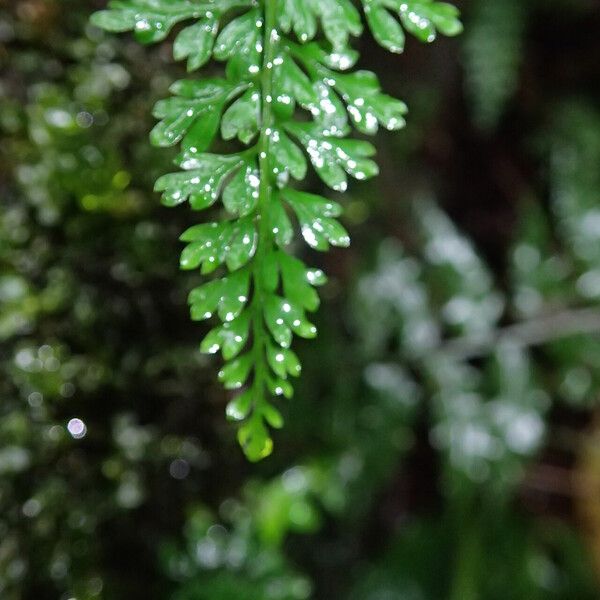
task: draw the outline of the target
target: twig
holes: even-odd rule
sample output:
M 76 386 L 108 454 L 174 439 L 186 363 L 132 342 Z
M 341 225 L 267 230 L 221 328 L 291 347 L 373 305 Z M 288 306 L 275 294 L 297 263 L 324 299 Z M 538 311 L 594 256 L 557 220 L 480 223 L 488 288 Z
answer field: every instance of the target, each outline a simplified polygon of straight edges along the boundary
M 539 317 L 492 331 L 481 336 L 465 336 L 450 340 L 442 344 L 439 351 L 460 360 L 466 360 L 487 355 L 498 345 L 511 342 L 519 345 L 528 347 L 541 345 L 549 342 L 580 334 L 600 333 L 600 311 L 596 308 L 584 308 L 564 311 Z

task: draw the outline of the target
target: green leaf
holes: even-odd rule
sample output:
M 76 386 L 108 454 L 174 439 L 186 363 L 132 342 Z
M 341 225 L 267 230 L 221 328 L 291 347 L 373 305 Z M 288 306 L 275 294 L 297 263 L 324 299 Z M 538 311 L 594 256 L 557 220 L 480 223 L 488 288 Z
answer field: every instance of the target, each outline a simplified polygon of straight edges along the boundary
M 196 70 L 202 66 L 210 59 L 215 39 L 218 29 L 218 24 L 217 19 L 209 19 L 201 20 L 195 24 L 186 28 L 181 31 L 175 40 L 173 48 L 173 53 L 176 60 L 188 59 L 187 67 L 188 71 L 192 71 Z
M 287 299 L 274 295 L 269 295 L 266 299 L 264 304 L 263 311 L 266 324 L 274 339 L 278 344 L 284 348 L 288 348 L 291 342 L 292 336 L 292 331 L 301 337 L 312 338 L 316 336 L 317 331 L 315 326 L 306 319 L 304 312 L 301 308 Z
M 359 36 L 362 31 L 362 26 L 360 15 L 350 0 L 305 0 L 305 4 L 311 7 L 314 13 L 320 17 L 322 27 L 325 35 L 335 50 L 340 49 L 344 49 L 348 44 L 348 40 L 349 36 Z
M 301 372 L 301 365 L 299 360 L 296 354 L 292 350 L 288 349 L 284 349 L 284 354 L 285 358 L 284 361 L 288 374 L 294 377 L 300 376 Z
M 214 328 L 205 336 L 201 343 L 200 347 L 200 351 L 204 353 L 210 354 L 214 354 L 218 352 L 221 346 L 220 332 L 220 328 Z
M 283 252 L 279 252 L 277 256 L 280 264 L 284 295 L 294 303 L 310 311 L 315 311 L 319 306 L 320 301 L 318 295 L 310 283 L 307 274 L 307 270 L 302 261 Z
M 173 26 L 179 22 L 193 17 L 197 18 L 203 16 L 210 7 L 210 3 L 197 3 L 190 0 L 184 0 L 174 3 L 169 0 L 113 0 L 108 5 L 113 9 L 100 11 L 92 15 L 91 22 L 95 25 L 110 32 L 121 32 L 133 30 L 138 40 L 143 43 L 153 43 L 163 40 L 169 33 Z
M 431 18 L 438 31 L 447 36 L 456 36 L 463 32 L 463 26 L 460 20 L 460 12 L 457 7 L 451 4 L 442 2 L 436 2 L 432 12 Z
M 219 35 L 216 41 L 213 52 L 216 60 L 228 60 L 226 71 L 228 78 L 235 80 L 250 80 L 256 78 L 261 69 L 261 54 L 258 49 L 261 36 L 261 30 L 257 23 L 262 23 L 259 11 L 254 9 L 232 20 Z
M 318 195 L 299 191 L 291 188 L 287 188 L 281 192 L 287 202 L 295 209 L 299 206 L 304 207 L 310 212 L 316 216 L 323 217 L 336 217 L 342 215 L 342 208 L 340 204 L 334 201 L 330 200 Z
M 340 101 L 333 92 L 323 88 L 332 87 L 342 96 L 354 125 L 362 132 L 368 134 L 376 133 L 379 123 L 392 130 L 401 128 L 405 124 L 403 116 L 407 113 L 406 104 L 382 93 L 377 77 L 372 72 L 362 70 L 349 74 L 338 74 L 322 67 L 325 53 L 313 44 L 295 51 L 308 68 L 320 74 L 323 80 L 316 89 L 320 99 L 318 103 L 307 105 L 324 136 L 342 136 L 346 130 L 346 116 Z
M 276 290 L 279 282 L 279 274 L 278 253 L 273 251 L 267 253 L 264 258 L 259 272 L 261 284 L 264 289 L 272 294 Z
M 326 49 L 320 44 L 316 42 L 306 44 L 301 48 L 296 48 L 295 53 L 307 61 L 311 61 L 315 64 L 321 64 L 338 71 L 344 71 L 353 67 L 356 63 L 359 56 L 358 52 L 350 48 L 336 49 L 337 50 Z
M 208 223 L 194 226 L 184 232 L 180 239 L 183 241 L 192 241 L 183 251 L 181 255 L 180 264 L 182 269 L 194 269 L 204 262 L 215 262 L 217 259 L 217 241 L 225 235 L 229 228 L 229 223 Z
M 159 146 L 171 146 L 180 141 L 189 130 L 183 145 L 184 150 L 190 151 L 195 148 L 194 152 L 201 152 L 209 146 L 218 128 L 218 123 L 224 102 L 244 89 L 220 79 L 208 79 L 201 82 L 191 81 L 179 81 L 170 88 L 176 96 L 160 101 L 155 105 L 153 113 L 155 117 L 162 120 L 153 128 L 150 138 L 153 144 Z
M 155 191 L 162 191 L 162 202 L 167 206 L 175 206 L 189 199 L 191 207 L 196 210 L 202 210 L 214 204 L 219 197 L 225 181 L 229 175 L 243 164 L 243 159 L 236 155 L 225 155 L 201 154 L 190 149 L 184 150 L 180 158 L 180 164 L 183 168 L 192 170 L 164 175 L 158 179 L 155 185 Z
M 450 4 L 442 2 L 433 2 L 426 0 L 415 0 L 401 3 L 399 9 L 401 19 L 405 28 L 423 42 L 431 42 L 435 40 L 437 30 L 446 35 L 453 36 L 462 32 L 462 25 L 459 19 L 460 14 L 457 8 Z
M 282 378 L 287 378 L 287 371 L 285 365 L 285 355 L 284 353 L 285 349 L 277 348 L 269 343 L 266 348 L 267 358 L 269 365 L 275 374 Z
M 242 312 L 248 302 L 250 282 L 250 271 L 245 268 L 229 275 L 222 280 L 221 292 L 221 296 L 219 300 L 218 311 L 219 317 L 225 322 L 229 322 L 237 318 Z
M 370 29 L 378 43 L 392 52 L 401 52 L 404 47 L 404 34 L 397 20 L 387 10 L 397 13 L 404 29 L 423 42 L 433 42 L 438 31 L 444 35 L 453 36 L 459 34 L 462 30 L 462 25 L 459 18 L 460 13 L 456 7 L 448 3 L 429 0 L 363 0 L 364 9 Z
M 230 271 L 238 269 L 247 263 L 256 251 L 257 239 L 257 233 L 254 224 L 250 218 L 239 219 L 241 220 L 197 225 L 190 228 L 181 236 L 181 240 L 191 242 L 182 252 L 180 264 L 183 269 L 195 269 L 202 263 L 202 273 L 206 274 L 212 272 L 225 261 Z
M 358 36 L 362 31 L 360 16 L 350 0 L 280 0 L 278 13 L 279 25 L 284 33 L 289 33 L 293 30 L 300 42 L 304 43 L 314 38 L 317 31 L 317 20 L 320 21 L 324 34 L 335 50 L 347 48 L 349 36 Z
M 225 259 L 228 269 L 231 271 L 238 269 L 247 263 L 254 255 L 257 247 L 258 239 L 258 234 L 251 218 L 244 218 L 235 222 L 231 229 L 231 237 L 226 248 Z
M 390 96 L 381 93 L 379 83 L 376 76 L 372 72 L 366 71 L 357 71 L 351 74 L 337 76 L 335 80 L 335 88 L 339 91 L 347 105 L 347 109 L 351 119 L 358 130 L 366 134 L 373 134 L 377 132 L 379 122 L 389 130 L 397 130 L 405 125 L 404 115 L 408 112 L 405 103 Z
M 317 104 L 312 104 L 308 106 L 315 122 L 314 129 L 319 131 L 319 135 L 324 136 L 334 136 L 339 137 L 346 134 L 348 129 L 346 111 L 338 95 L 324 82 L 318 81 L 313 84 L 318 100 Z
M 111 32 L 123 32 L 133 30 L 138 40 L 143 43 L 151 43 L 161 41 L 168 35 L 175 24 L 192 18 L 207 20 L 211 20 L 220 16 L 235 7 L 249 6 L 252 0 L 219 0 L 218 6 L 213 0 L 202 1 L 190 0 L 110 0 L 109 5 L 110 10 L 105 10 L 94 13 L 91 18 L 91 22 L 98 27 Z
M 225 60 L 230 58 L 236 54 L 245 51 L 250 42 L 249 38 L 255 39 L 256 33 L 256 23 L 260 18 L 260 13 L 256 10 L 252 10 L 232 20 L 222 31 L 219 35 L 216 42 L 214 51 L 215 57 L 219 60 Z
M 135 15 L 130 12 L 113 10 L 102 10 L 93 14 L 90 19 L 92 24 L 106 31 L 118 33 L 129 31 L 135 28 Z
M 193 320 L 205 320 L 211 317 L 216 309 L 222 297 L 222 280 L 218 279 L 207 283 L 201 286 L 194 288 L 190 293 L 188 297 L 188 302 L 190 305 L 191 316 Z
M 208 104 L 213 104 L 219 101 L 233 91 L 244 89 L 245 85 L 235 85 L 222 78 L 207 78 L 200 80 L 193 80 L 187 79 L 179 80 L 173 83 L 170 88 L 170 92 L 175 95 L 190 99 L 201 100 Z
M 283 428 L 284 420 L 280 412 L 271 404 L 266 403 L 262 408 L 261 413 L 263 417 L 272 428 L 278 429 Z
M 291 384 L 287 381 L 283 379 L 274 379 L 268 378 L 268 386 L 270 393 L 274 396 L 283 396 L 289 399 L 293 397 L 293 388 Z
M 317 21 L 314 14 L 305 1 L 301 0 L 279 0 L 279 5 L 277 13 L 279 21 L 279 25 L 284 33 L 289 33 L 293 30 L 299 40 L 303 43 L 313 39 L 317 31 Z
M 219 381 L 221 381 L 226 389 L 240 389 L 249 377 L 253 364 L 253 356 L 251 353 L 247 353 L 227 363 L 219 372 L 218 375 Z
M 238 431 L 238 440 L 245 454 L 249 460 L 255 462 L 265 458 L 271 454 L 273 447 L 273 443 L 264 424 L 260 418 L 252 418 L 240 427 Z
M 252 408 L 253 394 L 253 389 L 248 389 L 230 401 L 226 408 L 226 414 L 228 419 L 236 421 L 243 421 L 249 414 Z
M 229 361 L 239 354 L 246 344 L 248 339 L 250 327 L 250 311 L 245 311 L 237 318 L 231 322 L 224 323 L 222 327 L 222 342 L 221 347 L 224 360 Z
M 430 3 L 414 2 L 402 4 L 400 10 L 400 15 L 402 23 L 405 29 L 416 37 L 421 41 L 426 42 L 431 42 L 435 40 L 436 34 L 435 27 L 431 19 L 431 7 Z
M 188 130 L 195 124 L 197 120 L 210 115 L 211 106 L 201 102 L 191 102 L 187 99 L 174 98 L 161 101 L 155 106 L 154 116 L 162 119 L 151 131 L 150 138 L 153 145 L 165 147 L 173 145 L 180 141 Z
M 221 132 L 223 139 L 228 140 L 232 139 L 237 136 L 242 143 L 247 144 L 254 138 L 258 131 L 259 126 L 260 104 L 261 96 L 258 90 L 250 88 L 227 109 L 222 118 L 221 127 Z
M 267 346 L 267 357 L 269 365 L 273 372 L 281 379 L 286 379 L 288 375 L 296 377 L 300 375 L 301 371 L 301 366 L 298 357 L 292 350 L 284 348 L 278 348 L 269 343 Z
M 314 14 L 305 0 L 279 0 L 279 4 L 277 13 L 280 27 L 283 32 L 289 33 L 293 30 L 299 40 L 303 43 L 314 38 L 317 30 L 317 22 Z
M 306 242 L 312 247 L 323 252 L 329 248 L 329 244 L 346 248 L 350 242 L 348 234 L 341 224 L 332 217 L 337 216 L 341 213 L 341 207 L 336 203 L 315 195 L 286 188 L 282 191 L 282 195 L 295 212 L 300 222 L 302 234 Z
M 189 129 L 182 141 L 182 150 L 191 154 L 208 151 L 218 131 L 221 115 L 220 110 L 211 110 L 203 113 Z
M 320 129 L 307 124 L 291 123 L 287 125 L 288 130 L 302 142 L 314 168 L 317 173 L 326 185 L 337 191 L 345 191 L 347 188 L 347 177 L 345 171 L 340 165 L 335 153 L 331 138 L 321 137 Z
M 273 77 L 273 86 L 275 94 L 275 98 L 278 102 L 291 107 L 293 113 L 294 103 L 298 102 L 304 109 L 311 110 L 311 107 L 317 107 L 319 98 L 313 84 L 307 75 L 303 72 L 290 55 L 286 53 L 280 57 L 281 63 L 278 68 Z
M 327 277 L 321 269 L 308 269 L 306 273 L 307 279 L 311 285 L 316 286 L 321 286 L 327 284 Z
M 296 180 L 302 180 L 306 176 L 307 166 L 306 160 L 301 150 L 287 135 L 283 130 L 275 129 L 271 135 L 271 149 L 273 161 L 273 171 L 276 177 L 284 183 L 287 182 L 287 173 L 290 173 Z
M 204 320 L 210 318 L 217 309 L 220 317 L 224 322 L 229 322 L 238 317 L 246 305 L 248 300 L 250 283 L 250 272 L 244 268 L 222 279 L 218 279 L 195 288 L 190 294 L 188 299 L 191 309 L 193 320 Z
M 224 360 L 229 361 L 236 357 L 246 344 L 248 339 L 250 326 L 250 311 L 244 311 L 238 317 L 231 321 L 225 323 L 221 326 L 214 329 L 209 332 L 203 341 L 200 348 L 202 352 L 209 353 L 214 353 L 221 349 Z
M 259 196 L 260 175 L 255 163 L 246 163 L 235 175 L 227 185 L 223 192 L 223 203 L 228 212 L 234 215 L 244 216 L 253 212 L 256 207 Z
M 405 37 L 404 33 L 398 21 L 383 7 L 373 2 L 369 2 L 365 4 L 365 14 L 370 28 L 375 39 L 381 46 L 394 53 L 400 53 L 404 51 Z
M 273 234 L 275 241 L 280 247 L 284 247 L 290 244 L 293 238 L 293 228 L 289 218 L 282 204 L 278 199 L 278 195 L 273 197 L 275 201 L 271 203 L 267 216 L 269 223 L 269 230 Z
M 357 179 L 362 180 L 375 176 L 378 172 L 377 164 L 368 158 L 374 154 L 375 149 L 370 143 L 358 140 L 352 140 L 323 136 L 319 128 L 311 124 L 291 123 L 287 125 L 287 129 L 301 141 L 304 146 L 314 168 L 321 178 L 328 186 L 337 191 L 345 191 L 347 187 L 347 180 L 346 173 Z
M 282 307 L 286 300 L 273 295 L 269 295 L 266 300 L 263 309 L 265 322 L 275 341 L 282 347 L 287 348 L 291 345 L 292 333 L 290 328 L 286 323 L 283 313 L 284 312 Z

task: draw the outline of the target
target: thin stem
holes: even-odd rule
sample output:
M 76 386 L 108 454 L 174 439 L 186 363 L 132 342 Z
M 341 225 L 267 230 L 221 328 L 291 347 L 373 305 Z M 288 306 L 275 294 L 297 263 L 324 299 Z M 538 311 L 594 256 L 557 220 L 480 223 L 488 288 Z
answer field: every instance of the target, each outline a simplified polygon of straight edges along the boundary
M 563 311 L 538 317 L 485 333 L 481 336 L 466 336 L 453 339 L 442 344 L 438 351 L 451 356 L 456 359 L 464 360 L 481 357 L 489 354 L 494 347 L 504 342 L 514 342 L 527 347 L 540 345 L 570 336 L 600 332 L 600 311 L 595 308 L 583 308 Z
M 252 308 L 253 312 L 253 347 L 255 367 L 254 389 L 255 393 L 255 406 L 263 401 L 267 374 L 266 355 L 267 334 L 265 330 L 263 311 L 265 294 L 260 270 L 266 255 L 272 247 L 273 241 L 269 225 L 268 212 L 272 197 L 270 154 L 270 138 L 274 123 L 272 108 L 272 70 L 278 36 L 275 28 L 276 20 L 276 0 L 263 0 L 264 16 L 263 63 L 261 73 L 261 104 L 262 116 L 260 134 L 258 144 L 258 155 L 260 182 L 256 220 L 259 236 L 258 246 L 253 263 L 253 274 L 254 292 Z

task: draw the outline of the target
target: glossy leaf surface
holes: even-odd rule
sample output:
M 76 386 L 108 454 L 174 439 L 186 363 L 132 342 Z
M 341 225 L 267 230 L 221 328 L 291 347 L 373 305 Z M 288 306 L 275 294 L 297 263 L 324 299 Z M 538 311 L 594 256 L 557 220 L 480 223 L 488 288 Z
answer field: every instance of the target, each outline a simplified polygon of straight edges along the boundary
M 200 346 L 203 353 L 221 352 L 225 363 L 218 375 L 225 388 L 239 391 L 226 410 L 229 419 L 242 422 L 237 438 L 250 460 L 261 460 L 273 450 L 268 427 L 281 428 L 284 419 L 269 397 L 293 397 L 290 378 L 300 375 L 300 360 L 290 348 L 294 335 L 313 339 L 318 332 L 305 313 L 318 309 L 320 299 L 314 287 L 326 283 L 322 271 L 309 268 L 285 251 L 294 239 L 296 222 L 306 243 L 315 250 L 349 246 L 350 238 L 340 220 L 342 205 L 329 199 L 291 187 L 293 181 L 303 181 L 310 166 L 329 189 L 345 192 L 349 179 L 366 180 L 378 174 L 373 144 L 349 137 L 353 128 L 362 134 L 375 134 L 381 125 L 390 130 L 401 129 L 407 109 L 404 103 L 383 93 L 376 75 L 365 70 L 351 71 L 359 56 L 350 43 L 362 33 L 365 19 L 378 42 L 394 52 L 403 50 L 405 30 L 423 41 L 431 41 L 438 32 L 453 36 L 461 30 L 457 10 L 448 4 L 431 0 L 363 0 L 364 20 L 352 0 L 228 0 L 200 2 L 189 0 L 112 0 L 107 10 L 94 14 L 93 24 L 113 32 L 134 31 L 140 42 L 159 42 L 183 21 L 173 42 L 174 59 L 186 61 L 189 72 L 200 68 L 212 58 L 224 64 L 223 77 L 185 79 L 172 85 L 172 96 L 157 103 L 153 112 L 158 121 L 150 136 L 154 146 L 182 146 L 175 162 L 181 170 L 158 178 L 155 187 L 168 207 L 188 202 L 193 210 L 212 209 L 214 222 L 193 225 L 182 234 L 181 268 L 217 276 L 191 291 L 189 301 L 192 319 L 200 321 L 216 318 L 222 322 L 211 329 Z

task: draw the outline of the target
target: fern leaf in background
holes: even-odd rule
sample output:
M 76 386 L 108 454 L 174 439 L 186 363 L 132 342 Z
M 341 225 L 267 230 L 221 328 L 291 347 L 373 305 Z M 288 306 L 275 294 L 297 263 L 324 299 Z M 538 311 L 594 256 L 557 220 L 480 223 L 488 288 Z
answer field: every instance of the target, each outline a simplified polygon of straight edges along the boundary
M 281 428 L 283 419 L 270 397 L 292 397 L 290 378 L 300 375 L 300 360 L 290 348 L 293 335 L 312 339 L 317 331 L 306 314 L 317 309 L 320 301 L 314 288 L 325 283 L 325 275 L 288 253 L 296 222 L 307 245 L 319 251 L 349 244 L 349 235 L 338 220 L 342 210 L 336 201 L 295 188 L 306 176 L 309 162 L 325 185 L 338 193 L 346 190 L 349 176 L 362 181 L 378 174 L 371 143 L 351 137 L 351 125 L 362 134 L 375 134 L 380 126 L 393 131 L 404 126 L 405 104 L 383 93 L 375 73 L 352 69 L 359 57 L 350 42 L 364 31 L 360 13 L 350 0 L 227 0 L 200 2 L 189 0 L 112 0 L 108 10 L 95 13 L 93 24 L 112 32 L 133 31 L 140 42 L 151 43 L 165 39 L 181 22 L 173 44 L 174 59 L 187 61 L 188 71 L 195 71 L 213 58 L 224 65 L 224 76 L 176 81 L 170 98 L 157 102 L 154 113 L 159 122 L 151 133 L 152 144 L 163 147 L 181 145 L 176 163 L 180 170 L 160 177 L 155 185 L 167 207 L 187 203 L 194 212 L 218 207 L 205 222 L 192 226 L 180 236 L 185 245 L 180 267 L 217 275 L 189 294 L 193 320 L 217 319 L 219 323 L 207 335 L 200 348 L 207 353 L 221 352 L 225 364 L 218 376 L 227 389 L 239 390 L 226 409 L 229 419 L 241 422 L 237 438 L 250 460 L 260 460 L 273 450 L 268 427 Z M 455 6 L 431 0 L 363 0 L 364 14 L 376 40 L 391 52 L 403 51 L 406 31 L 427 42 L 434 41 L 437 32 L 452 36 L 462 31 Z M 229 152 L 212 151 L 218 137 L 229 144 Z
M 464 44 L 465 86 L 472 110 L 474 123 L 483 130 L 494 129 L 517 89 L 522 55 L 522 48 L 528 7 L 528 3 L 521 0 L 474 0 L 469 17 L 469 22 Z
M 444 456 L 447 469 L 475 484 L 506 493 L 520 479 L 522 466 L 538 451 L 548 424 L 548 410 L 562 402 L 579 409 L 598 406 L 600 346 L 598 338 L 600 289 L 600 235 L 598 205 L 600 179 L 594 166 L 600 162 L 600 121 L 598 112 L 588 105 L 571 101 L 555 107 L 552 127 L 538 142 L 546 150 L 550 180 L 550 211 L 527 197 L 509 255 L 510 277 L 505 287 L 495 277 L 475 246 L 437 205 L 426 198 L 417 198 L 411 211 L 417 246 L 410 255 L 395 239 L 382 242 L 376 267 L 359 280 L 352 312 L 364 357 L 371 360 L 365 372 L 365 380 L 381 396 L 407 402 L 406 386 L 399 383 L 409 380 L 414 402 L 431 391 L 431 441 Z

